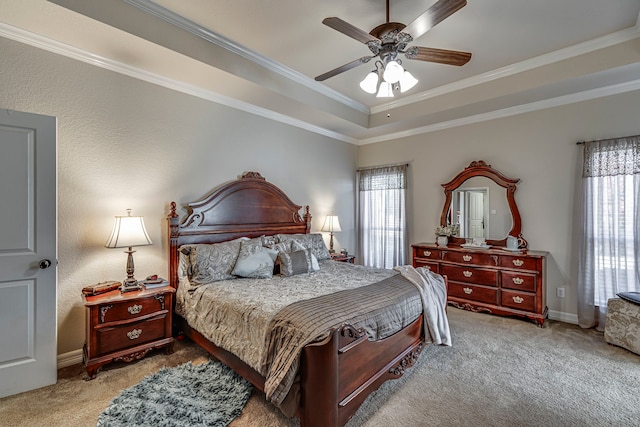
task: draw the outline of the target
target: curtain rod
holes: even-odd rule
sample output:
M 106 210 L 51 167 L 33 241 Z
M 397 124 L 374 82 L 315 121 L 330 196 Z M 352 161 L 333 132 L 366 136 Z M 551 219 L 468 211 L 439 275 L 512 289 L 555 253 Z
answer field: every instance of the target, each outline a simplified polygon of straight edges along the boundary
M 583 145 L 587 142 L 595 142 L 593 141 L 601 142 L 605 142 L 619 139 L 630 138 L 640 138 L 640 135 L 633 135 L 635 136 L 630 136 L 614 138 L 610 138 L 606 139 L 589 141 L 582 141 L 576 142 L 576 145 Z
M 401 163 L 378 165 L 367 167 L 358 168 L 357 171 L 367 170 L 372 169 L 389 167 L 400 166 L 410 166 L 410 162 L 403 162 Z

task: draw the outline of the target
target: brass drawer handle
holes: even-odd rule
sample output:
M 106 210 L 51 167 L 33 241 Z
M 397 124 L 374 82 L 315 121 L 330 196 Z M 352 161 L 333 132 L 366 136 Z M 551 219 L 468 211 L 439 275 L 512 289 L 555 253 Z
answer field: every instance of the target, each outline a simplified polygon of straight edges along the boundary
M 512 261 L 515 266 L 519 267 L 523 265 L 524 263 L 525 262 L 519 259 L 515 259 Z
M 463 271 L 463 275 L 467 278 L 470 278 L 471 277 L 473 273 L 470 271 L 465 271 L 467 270 Z
M 142 310 L 142 305 L 138 305 L 134 304 L 134 305 L 128 307 L 128 312 L 132 315 L 139 314 Z
M 471 261 L 474 258 L 470 255 L 463 255 L 463 260 L 467 262 Z
M 468 295 L 472 294 L 473 290 L 470 288 L 463 288 L 464 293 Z
M 140 337 L 142 333 L 142 329 L 134 329 L 128 332 L 127 331 L 127 335 L 130 340 L 134 340 Z
M 516 296 L 512 297 L 513 301 L 518 304 L 522 303 L 525 300 L 521 297 L 519 296 Z
M 425 257 L 430 257 L 431 255 L 431 251 L 425 250 L 423 253 Z
M 425 265 L 424 268 L 428 269 L 426 270 L 431 270 L 431 267 L 429 265 Z
M 524 283 L 524 279 L 523 279 L 519 277 L 514 277 L 512 280 L 515 285 L 520 285 Z

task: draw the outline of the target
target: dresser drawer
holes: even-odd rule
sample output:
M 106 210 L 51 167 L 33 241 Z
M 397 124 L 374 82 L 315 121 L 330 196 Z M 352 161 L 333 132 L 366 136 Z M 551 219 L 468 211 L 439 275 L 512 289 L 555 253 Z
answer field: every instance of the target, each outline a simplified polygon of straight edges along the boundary
M 536 280 L 537 276 L 535 274 L 531 274 L 519 272 L 509 271 L 502 271 L 501 276 L 501 284 L 502 288 L 512 289 L 531 292 L 536 292 Z
M 461 266 L 441 265 L 441 269 L 440 274 L 447 276 L 449 280 L 454 281 L 484 285 L 497 287 L 498 282 L 497 279 L 498 271 L 489 269 Z
M 443 257 L 444 260 L 463 264 L 471 264 L 485 266 L 496 266 L 496 262 L 497 258 L 495 255 L 493 256 L 487 253 L 470 251 L 466 252 L 446 251 Z
M 455 297 L 483 303 L 492 304 L 494 305 L 498 303 L 498 293 L 497 289 L 467 284 L 455 283 L 449 282 L 448 291 L 448 295 L 451 297 Z
M 501 255 L 500 258 L 500 266 L 512 269 L 533 270 L 533 271 L 537 270 L 537 258 L 532 258 L 514 255 L 515 256 L 511 256 Z
M 510 291 L 503 290 L 501 297 L 501 306 L 509 307 L 525 311 L 535 311 L 536 304 L 536 299 L 535 294 L 530 294 L 522 292 Z
M 440 260 L 441 256 L 441 252 L 439 250 L 430 248 L 415 247 L 414 250 L 414 258 L 428 259 L 435 260 Z
M 439 273 L 439 263 L 425 261 L 425 260 L 418 259 L 414 259 L 414 266 L 415 268 L 422 267 L 426 268 L 435 273 Z
M 164 293 L 154 296 L 128 301 L 118 302 L 114 302 L 110 304 L 104 304 L 99 307 L 99 323 L 105 323 L 133 319 L 164 310 L 166 306 Z
M 166 314 L 146 320 L 129 323 L 113 327 L 106 327 L 97 329 L 98 348 L 100 349 L 100 353 L 104 354 L 132 347 L 165 337 L 165 332 Z

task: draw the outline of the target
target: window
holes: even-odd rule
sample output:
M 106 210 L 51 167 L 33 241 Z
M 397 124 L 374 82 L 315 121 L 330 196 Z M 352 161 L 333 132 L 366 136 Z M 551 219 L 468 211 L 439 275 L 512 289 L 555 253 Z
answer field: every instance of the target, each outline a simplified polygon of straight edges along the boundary
M 363 169 L 359 171 L 359 230 L 361 258 L 364 265 L 380 268 L 392 268 L 397 265 L 404 265 L 406 257 L 406 209 L 405 204 L 407 177 L 407 165 L 401 165 Z
M 615 298 L 618 292 L 640 291 L 640 267 L 638 259 L 640 252 L 640 136 L 611 140 L 587 142 L 584 148 L 583 185 L 583 217 L 578 286 L 579 305 L 578 310 L 579 324 L 584 327 L 598 326 L 603 329 L 608 299 Z

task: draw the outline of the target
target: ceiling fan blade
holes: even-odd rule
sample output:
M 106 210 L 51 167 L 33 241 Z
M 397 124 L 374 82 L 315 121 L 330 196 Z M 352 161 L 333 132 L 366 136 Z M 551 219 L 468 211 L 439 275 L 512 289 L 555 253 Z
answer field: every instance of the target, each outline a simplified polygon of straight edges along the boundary
M 369 62 L 375 56 L 366 56 L 368 57 L 363 57 L 346 64 L 327 72 L 315 77 L 315 81 L 323 81 L 338 74 L 342 73 L 358 66 L 365 63 Z
M 414 46 L 406 50 L 405 55 L 408 59 L 425 61 L 457 66 L 461 66 L 467 63 L 471 59 L 472 54 L 468 52 L 457 51 Z
M 335 17 L 328 17 L 323 20 L 322 23 L 352 38 L 365 44 L 371 41 L 378 41 L 378 39 L 372 36 L 368 33 L 339 18 Z
M 463 7 L 467 4 L 467 0 L 440 0 L 428 8 L 425 12 L 404 28 L 403 32 L 411 35 L 414 40 L 417 39 L 436 25 Z

